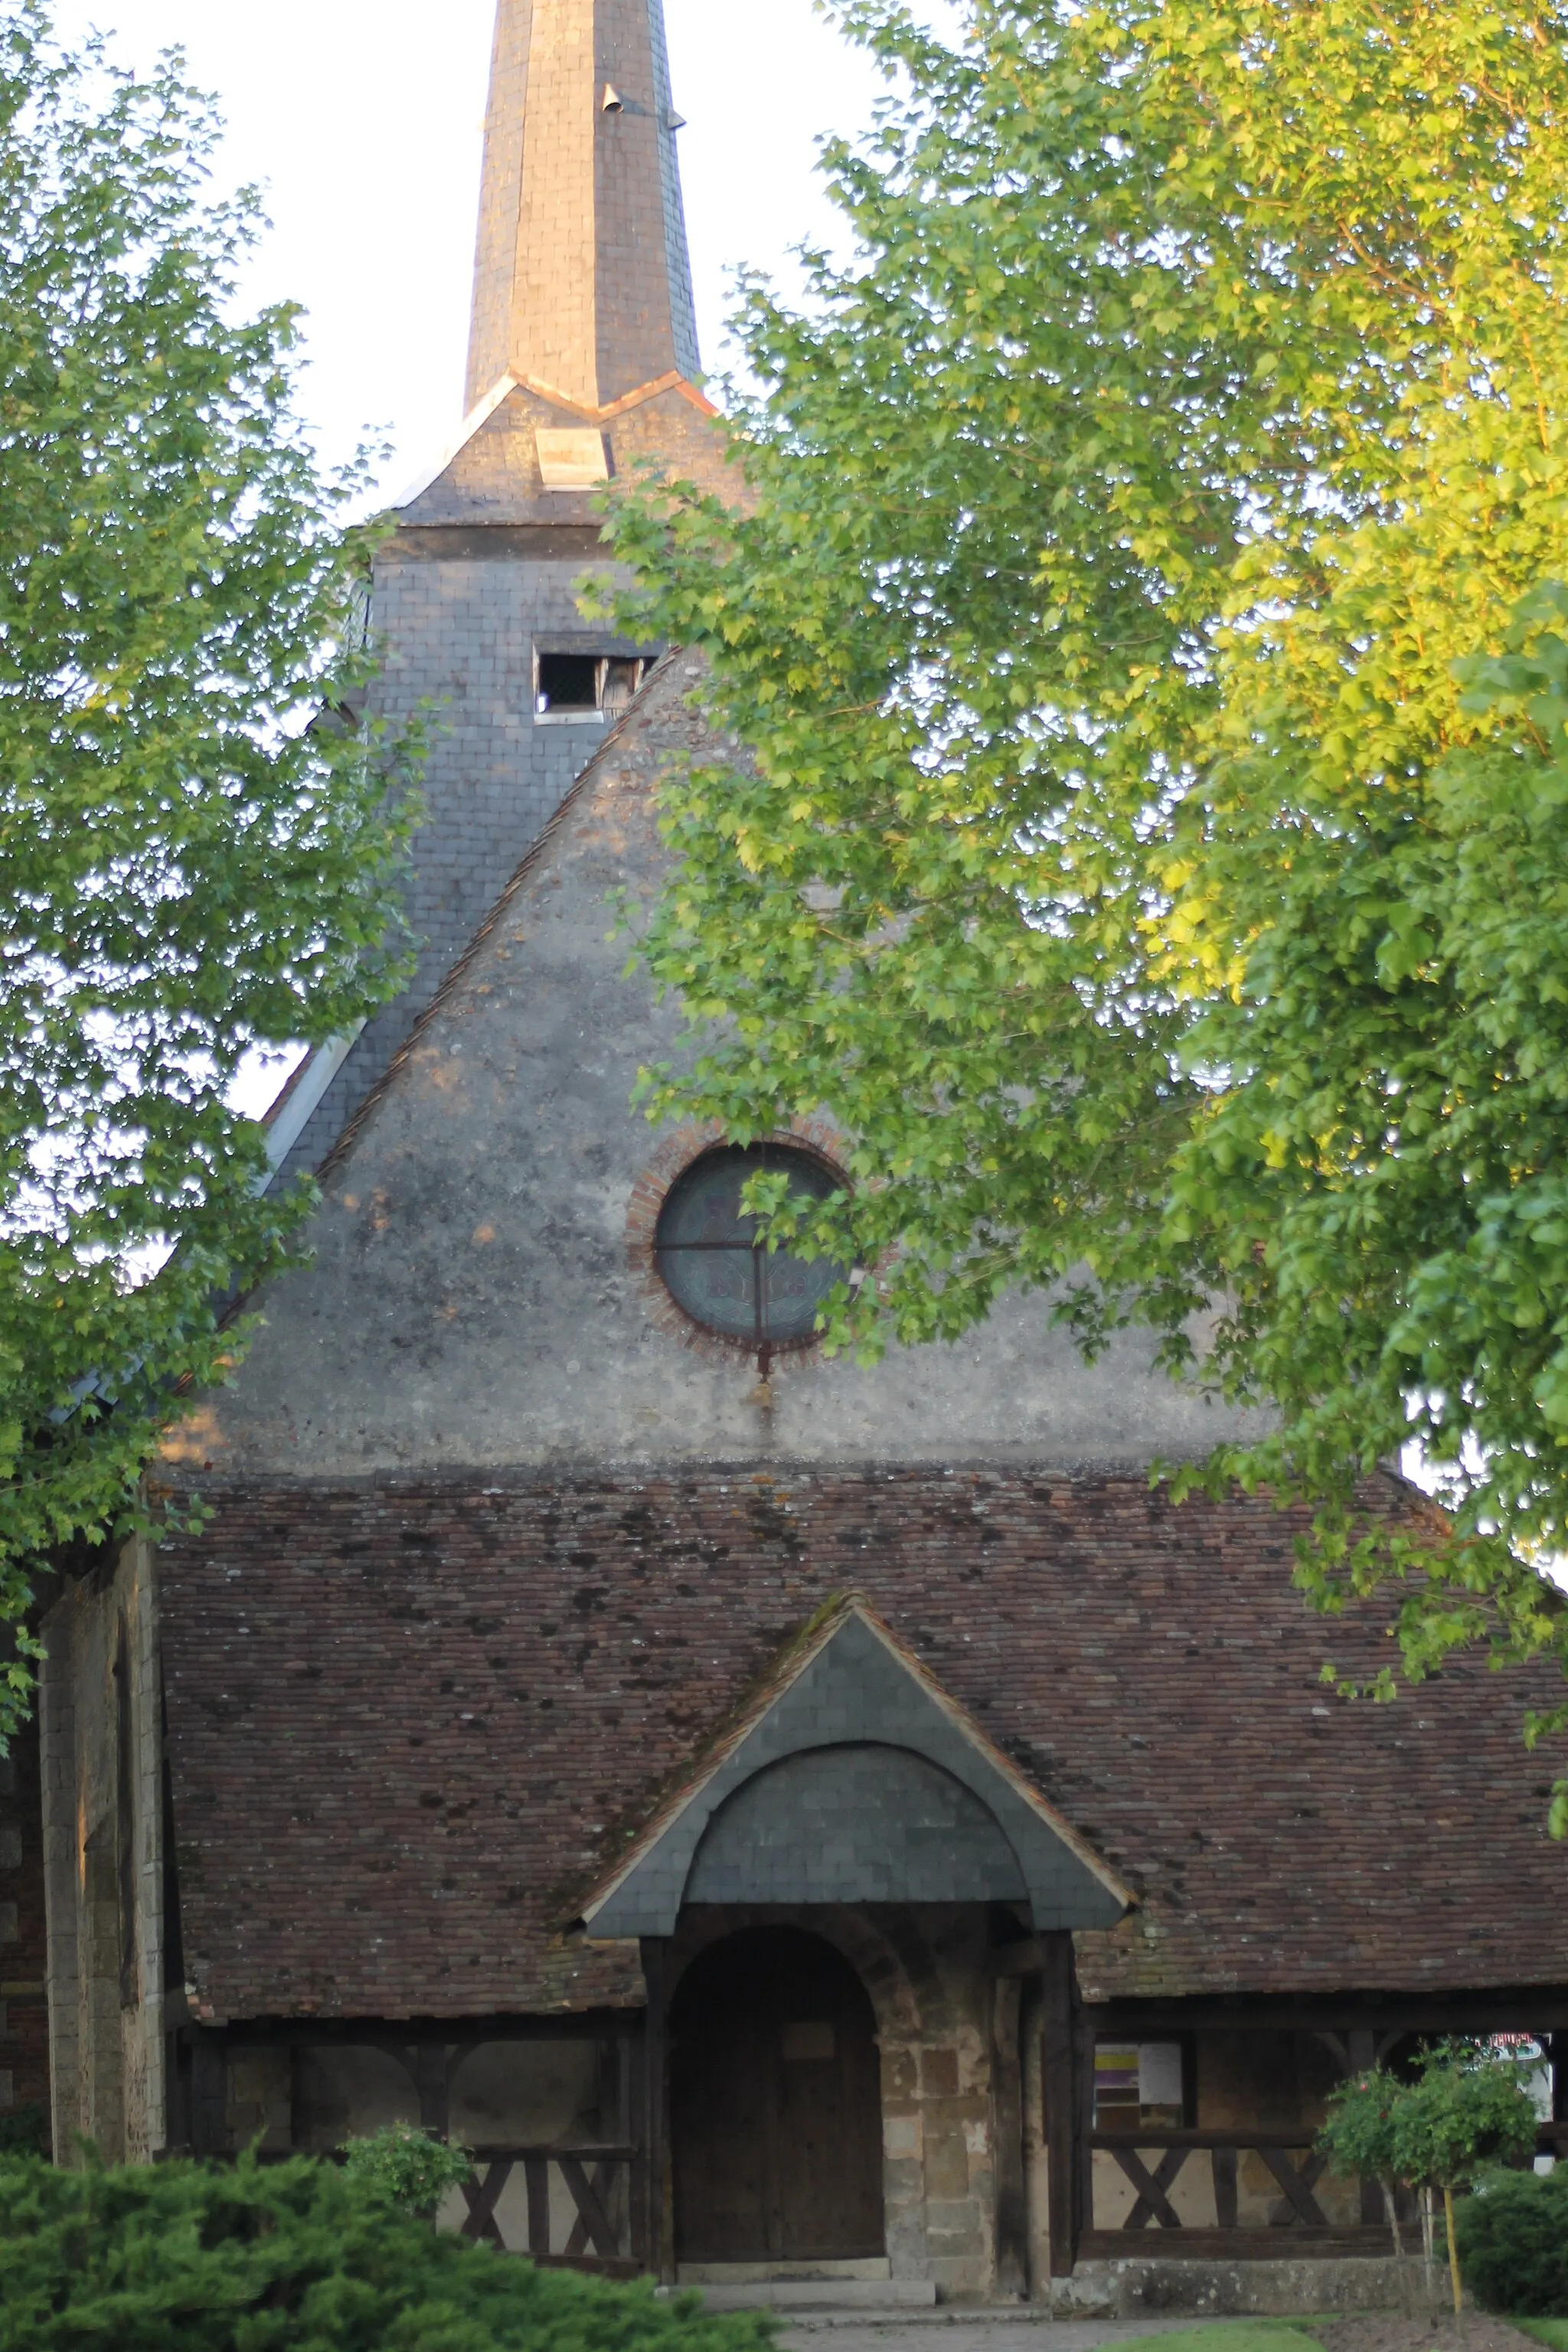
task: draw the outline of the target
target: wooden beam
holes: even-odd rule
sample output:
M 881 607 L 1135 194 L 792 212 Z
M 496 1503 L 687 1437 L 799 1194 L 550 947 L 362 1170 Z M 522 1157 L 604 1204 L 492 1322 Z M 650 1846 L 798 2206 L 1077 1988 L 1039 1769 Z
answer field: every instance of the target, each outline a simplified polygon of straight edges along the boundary
M 1047 2159 L 1050 2273 L 1055 2278 L 1072 2275 L 1082 2222 L 1079 2177 L 1078 2070 L 1075 2031 L 1075 1984 L 1071 1931 L 1049 1931 L 1038 1938 L 1043 2009 L 1042 2067 Z
M 1237 2148 L 1215 2148 L 1212 2154 L 1213 2193 L 1218 2227 L 1224 2231 L 1237 2229 L 1238 2214 L 1238 2168 Z
M 1387 2258 L 1391 2242 L 1386 2231 L 1353 2227 L 1321 2229 L 1293 2225 L 1280 2228 L 1163 2230 L 1129 2233 L 1120 2230 L 1086 2231 L 1080 2251 L 1088 2258 L 1113 2257 L 1118 2260 L 1259 2260 L 1348 2257 Z
M 1094 2223 L 1093 2136 L 1096 2118 L 1096 2051 L 1097 2031 L 1091 2014 L 1080 2004 L 1075 1968 L 1069 1976 L 1073 2004 L 1073 2020 L 1075 2147 L 1074 2231 L 1075 2263 L 1085 2233 Z
M 1027 2296 L 1027 2219 L 1025 2163 L 1021 2035 L 1022 1983 L 1017 1978 L 1000 1979 L 994 1987 L 991 2067 L 994 2194 L 995 2290 L 1001 2298 L 1022 2300 Z
M 1378 2059 L 1380 2035 L 1373 2029 L 1356 2028 L 1346 2032 L 1342 2043 L 1344 2070 L 1347 2075 L 1364 2072 L 1375 2066 Z M 1363 2177 L 1359 2189 L 1359 2209 L 1362 2224 L 1374 2227 L 1384 2220 L 1384 2203 L 1382 2190 L 1375 2181 Z
M 1295 2031 L 1347 2036 L 1354 2031 L 1372 2032 L 1382 2044 L 1391 2033 L 1449 2034 L 1500 2032 L 1548 2032 L 1568 2029 L 1568 1985 L 1436 1995 L 1429 1992 L 1389 1993 L 1197 1995 L 1152 2000 L 1121 1999 L 1087 2006 L 1100 2036 L 1114 2039 L 1152 2039 L 1184 2032 L 1210 2029 L 1232 2032 Z
M 421 2128 L 445 2141 L 449 2126 L 449 2069 L 447 2045 L 443 2042 L 421 2041 L 411 2053 L 411 2067 L 419 2105 Z
M 674 2284 L 674 2204 L 668 2135 L 668 1939 L 647 1937 L 641 1941 L 642 1964 L 647 1997 L 642 2058 L 637 2139 L 641 2140 L 640 2179 L 634 2179 L 634 2196 L 640 2218 L 639 2242 L 633 2247 L 645 2270 L 664 2284 Z
M 1004 1979 L 1037 1976 L 1042 1969 L 1042 1939 L 1037 1936 L 997 1947 L 987 1953 L 985 1964 L 990 1975 Z
M 197 2158 L 219 2156 L 228 2153 L 227 2097 L 228 2074 L 227 2053 L 221 2035 L 213 2031 L 195 2031 L 191 2037 L 191 2152 Z
M 641 2010 L 622 2008 L 601 2009 L 528 2014 L 513 2013 L 406 2019 L 289 2017 L 238 2021 L 223 2030 L 231 2047 L 256 2047 L 279 2042 L 296 2042 L 307 2045 L 381 2047 L 398 2053 L 421 2042 L 462 2042 L 466 2049 L 490 2041 L 605 2040 L 638 2027 Z
M 1181 2146 L 1167 2147 L 1152 2174 L 1132 2147 L 1118 2144 L 1112 2150 L 1116 2162 L 1137 2192 L 1135 2203 L 1121 2226 L 1126 2232 L 1139 2230 L 1152 2222 L 1164 2229 L 1180 2230 L 1184 2224 L 1167 2195 L 1192 2150 Z

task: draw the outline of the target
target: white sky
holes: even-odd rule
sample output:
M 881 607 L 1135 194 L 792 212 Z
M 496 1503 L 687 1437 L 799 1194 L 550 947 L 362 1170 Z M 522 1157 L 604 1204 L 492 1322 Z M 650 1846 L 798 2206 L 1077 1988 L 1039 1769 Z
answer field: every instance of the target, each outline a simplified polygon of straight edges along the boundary
M 381 480 L 391 494 L 446 442 L 459 421 L 484 105 L 495 0 L 271 0 L 244 8 L 228 0 L 55 0 L 56 29 L 68 41 L 98 26 L 120 61 L 144 70 L 163 47 L 183 47 L 190 79 L 216 95 L 229 129 L 221 177 L 263 184 L 273 226 L 248 275 L 247 307 L 285 296 L 305 305 L 310 362 L 302 403 L 328 458 L 342 458 L 370 426 L 395 445 Z M 787 251 L 802 238 L 828 238 L 835 217 L 813 175 L 817 135 L 860 126 L 882 84 L 871 66 L 816 15 L 810 0 L 666 0 L 675 101 L 689 121 L 680 150 L 705 364 L 720 363 L 727 272 L 744 260 L 790 278 Z

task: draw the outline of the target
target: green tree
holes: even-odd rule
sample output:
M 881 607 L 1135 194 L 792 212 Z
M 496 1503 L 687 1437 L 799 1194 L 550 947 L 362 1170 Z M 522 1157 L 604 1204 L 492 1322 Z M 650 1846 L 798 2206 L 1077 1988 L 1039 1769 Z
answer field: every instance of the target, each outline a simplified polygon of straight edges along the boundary
M 844 268 L 818 258 L 801 315 L 751 287 L 742 330 L 759 393 L 737 406 L 750 496 L 743 515 L 666 486 L 619 502 L 614 530 L 643 579 L 627 620 L 709 651 L 716 719 L 750 756 L 670 780 L 665 801 L 675 868 L 642 947 L 691 1018 L 689 1053 L 653 1077 L 650 1110 L 716 1118 L 741 1139 L 825 1109 L 846 1131 L 853 1194 L 786 1209 L 759 1183 L 776 1234 L 868 1270 L 829 1305 L 828 1340 L 867 1350 L 962 1332 L 1011 1284 L 1038 1285 L 1089 1349 L 1128 1318 L 1152 1327 L 1163 1363 L 1273 1423 L 1182 1478 L 1262 1485 L 1316 1507 L 1298 1573 L 1326 1609 L 1395 1577 L 1404 1667 L 1419 1677 L 1462 1642 L 1568 1662 L 1563 1599 L 1538 1570 L 1568 1518 L 1568 1199 L 1564 1193 L 1564 792 L 1568 785 L 1564 403 L 1568 391 L 1568 7 L 1545 0 L 972 0 L 956 46 L 925 36 L 895 0 L 840 0 L 837 13 L 898 80 L 867 146 L 829 150 L 830 176 L 861 250 Z M 1444 1481 L 1448 1523 L 1391 1528 L 1358 1507 L 1364 1474 L 1415 1438 Z
M 227 1090 L 249 1050 L 342 1032 L 396 984 L 394 908 L 408 809 L 396 813 L 396 752 L 351 717 L 367 673 L 359 555 L 342 523 L 355 478 L 323 478 L 290 407 L 296 314 L 287 306 L 236 320 L 235 270 L 258 226 L 254 196 L 217 203 L 206 181 L 216 124 L 171 58 L 146 83 L 113 71 L 98 44 L 64 56 L 34 0 L 0 0 L 0 1626 L 21 1616 L 36 1564 L 56 1546 L 128 1525 L 175 1384 L 219 1379 L 245 1334 L 218 1328 L 214 1298 L 278 1268 L 310 1200 L 308 1185 L 261 1194 L 263 1130 L 228 1108 Z M 25 1701 L 26 1636 L 0 1679 L 0 1744 Z

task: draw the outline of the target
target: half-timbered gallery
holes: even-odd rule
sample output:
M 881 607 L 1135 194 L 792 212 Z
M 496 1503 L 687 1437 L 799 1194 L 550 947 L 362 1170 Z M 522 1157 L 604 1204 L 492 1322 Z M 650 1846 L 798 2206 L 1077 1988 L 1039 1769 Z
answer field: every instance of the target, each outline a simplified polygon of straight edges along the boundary
M 399 1005 L 299 1072 L 273 1115 L 276 1163 L 321 1173 L 312 1267 L 276 1285 L 241 1376 L 174 1433 L 165 1476 L 207 1498 L 203 1532 L 64 1580 L 50 1613 L 37 1740 L 0 1790 L 0 2089 L 51 2096 L 56 2149 L 89 2132 L 109 2155 L 314 2149 L 405 2117 L 474 2148 L 475 2173 L 447 2221 L 536 2258 L 704 2284 L 718 2296 L 870 2305 L 1016 2299 L 1320 2308 L 1383 2295 L 1390 2238 L 1376 2186 L 1331 2179 L 1311 2149 L 1327 2095 L 1347 2070 L 1431 2033 L 1498 2029 L 1558 2041 L 1556 2144 L 1568 2148 L 1568 1855 L 1545 1831 L 1551 1764 L 1521 1745 L 1522 1713 L 1549 1689 L 1466 1659 L 1388 1707 L 1340 1703 L 1319 1682 L 1328 1635 L 1290 1587 L 1291 1520 L 1258 1499 L 1173 1506 L 1149 1465 L 1213 1443 L 1215 1415 L 1155 1376 L 1133 1339 L 1086 1368 L 1035 1298 L 1008 1302 L 973 1339 L 856 1368 L 812 1344 L 824 1270 L 755 1250 L 740 1189 L 760 1157 L 809 1188 L 835 1181 L 839 1140 L 826 1122 L 742 1152 L 710 1132 L 652 1130 L 629 1097 L 673 1031 L 612 932 L 611 893 L 658 887 L 657 779 L 704 742 L 698 660 L 595 630 L 573 593 L 596 549 L 595 488 L 638 457 L 731 488 L 698 373 L 660 0 L 500 0 L 486 147 L 467 424 L 457 451 L 405 499 L 376 566 L 387 708 L 441 702 L 410 909 L 425 961 Z M 1377 1613 L 1333 1630 L 1347 1668 L 1382 1656 Z M 1386 1510 L 1425 1507 L 1390 1475 Z

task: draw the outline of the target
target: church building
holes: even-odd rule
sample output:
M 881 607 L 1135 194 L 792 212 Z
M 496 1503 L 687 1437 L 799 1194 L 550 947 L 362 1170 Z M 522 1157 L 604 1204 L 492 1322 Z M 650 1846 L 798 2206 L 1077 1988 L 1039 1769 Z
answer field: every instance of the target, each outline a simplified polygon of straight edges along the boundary
M 1352 1672 L 1385 1657 L 1384 1613 L 1318 1620 L 1291 1587 L 1292 1517 L 1259 1497 L 1173 1504 L 1150 1465 L 1210 1447 L 1219 1416 L 1156 1374 L 1136 1336 L 1086 1367 L 1037 1296 L 1011 1298 L 971 1338 L 857 1367 L 814 1345 L 825 1270 L 754 1248 L 740 1188 L 762 1161 L 809 1190 L 836 1182 L 842 1140 L 827 1116 L 742 1150 L 709 1130 L 651 1129 L 630 1097 L 675 1030 L 614 932 L 613 893 L 659 888 L 658 780 L 708 745 L 700 658 L 584 620 L 575 585 L 603 558 L 595 494 L 640 460 L 737 495 L 699 368 L 660 0 L 500 0 L 484 162 L 466 421 L 454 450 L 401 503 L 374 576 L 385 710 L 439 706 L 408 908 L 422 962 L 400 1002 L 299 1071 L 271 1118 L 275 1164 L 319 1172 L 311 1262 L 254 1300 L 266 1320 L 235 1380 L 172 1431 L 162 1481 L 205 1498 L 205 1525 L 62 1578 L 47 1617 L 38 1724 L 0 1785 L 0 2097 L 47 2096 L 60 2160 L 85 2132 L 111 2158 L 317 2150 L 404 2118 L 473 2149 L 474 2173 L 443 2219 L 519 2254 L 791 2307 L 1322 2308 L 1388 2300 L 1389 2224 L 1376 2184 L 1333 2179 L 1312 2143 L 1345 2072 L 1451 2032 L 1529 2033 L 1560 2056 L 1542 2147 L 1568 2149 L 1568 1852 L 1546 1835 L 1550 1761 L 1524 1751 L 1521 1722 L 1553 1684 L 1465 1657 L 1388 1706 L 1341 1702 L 1319 1680 L 1328 1649 Z M 1427 1507 L 1390 1473 L 1383 1508 Z

